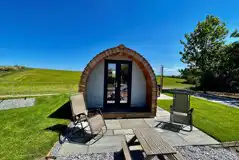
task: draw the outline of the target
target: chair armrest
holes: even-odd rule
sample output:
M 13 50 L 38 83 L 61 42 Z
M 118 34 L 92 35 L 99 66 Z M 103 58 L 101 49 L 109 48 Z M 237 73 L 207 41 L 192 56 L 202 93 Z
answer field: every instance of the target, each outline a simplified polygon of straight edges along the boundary
M 72 120 L 73 120 L 74 123 L 78 123 L 78 121 L 80 121 L 85 120 L 87 115 L 83 113 L 81 113 L 76 115 L 75 115 Z
M 192 114 L 192 113 L 194 109 L 195 108 L 191 108 L 188 112 L 188 114 Z
M 81 114 L 78 114 L 74 116 L 75 118 L 78 117 L 80 118 L 81 116 L 85 116 L 87 115 L 83 113 L 79 113 Z

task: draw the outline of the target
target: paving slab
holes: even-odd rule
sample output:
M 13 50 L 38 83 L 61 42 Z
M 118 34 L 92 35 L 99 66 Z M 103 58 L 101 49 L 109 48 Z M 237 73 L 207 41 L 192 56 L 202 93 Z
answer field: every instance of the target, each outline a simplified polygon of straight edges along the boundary
M 103 137 L 99 140 L 93 144 L 91 145 L 89 145 L 88 153 L 95 153 L 112 152 L 116 152 L 120 150 L 121 149 L 122 149 L 121 143 L 123 139 L 124 141 L 125 139 L 124 135 L 116 135 L 114 136 L 105 136 Z
M 189 144 L 181 137 L 176 133 L 174 132 L 168 131 L 170 132 L 164 132 L 160 133 L 160 134 L 164 140 L 170 144 L 172 146 L 184 146 Z
M 107 129 L 107 131 L 103 134 L 106 135 L 113 135 L 114 134 L 112 129 Z
M 190 126 L 186 126 L 182 129 L 186 130 L 190 130 Z M 193 126 L 192 129 L 192 131 L 198 131 L 199 129 Z M 189 133 L 189 132 L 181 130 L 180 132 L 185 133 Z
M 63 139 L 65 143 L 66 142 L 79 144 L 83 145 L 81 144 L 85 144 L 85 140 L 83 136 L 81 135 L 75 135 L 77 136 L 72 136 L 65 139 Z
M 133 135 L 134 134 L 133 129 L 118 129 L 114 130 L 114 135 Z
M 193 130 L 195 131 L 187 132 L 181 132 L 177 134 L 184 139 L 189 145 L 203 145 L 214 144 L 218 144 L 220 143 L 208 135 L 203 132 L 199 130 Z
M 159 127 L 160 128 L 153 128 L 158 132 L 162 132 L 160 133 L 165 132 L 170 132 L 170 131 L 163 129 Z
M 113 136 L 104 136 L 98 140 L 98 141 L 91 145 L 90 144 L 91 148 L 93 146 L 114 146 L 121 145 L 121 141 L 124 140 L 125 140 L 125 136 L 123 135 L 115 135 Z
M 14 99 L 0 100 L 0 110 L 6 110 L 16 108 L 30 107 L 34 106 L 35 102 L 35 98 L 21 98 L 17 99 Z
M 127 141 L 128 141 L 135 135 L 125 135 L 126 142 Z
M 141 146 L 142 145 L 135 145 L 133 146 L 129 146 L 130 151 L 137 150 L 143 150 Z
M 157 116 L 155 119 L 156 122 L 169 122 L 170 120 L 170 116 Z
M 125 135 L 125 138 L 127 142 L 130 140 L 131 140 L 131 138 L 135 135 Z M 135 141 L 135 142 L 139 142 L 137 138 Z
M 146 118 L 144 119 L 147 124 L 151 127 L 154 128 L 158 126 L 156 125 L 158 125 L 162 122 L 169 122 L 170 119 L 169 116 L 159 116 L 161 117 L 150 118 Z
M 61 156 L 66 156 L 76 154 L 86 154 L 88 151 L 88 146 L 86 145 L 74 143 L 70 143 L 67 142 L 63 143 L 61 148 L 60 149 L 58 153 Z
M 133 135 L 134 134 L 132 129 L 122 129 L 118 130 L 114 130 L 114 135 Z
M 88 152 L 89 153 L 100 153 L 115 152 L 119 152 L 122 148 L 122 146 L 121 145 L 118 145 L 114 146 L 90 146 Z
M 156 98 L 159 100 L 170 100 L 174 98 L 172 97 L 171 97 L 165 94 L 160 93 L 160 96 Z
M 123 129 L 127 129 L 140 128 L 147 128 L 150 126 L 143 120 L 145 119 L 123 119 L 119 120 L 121 125 Z
M 169 117 L 170 115 L 171 114 L 167 111 L 158 109 L 156 115 L 157 118 L 162 117 Z M 158 108 L 159 108 L 159 107 L 158 106 Z
M 105 120 L 106 125 L 108 129 L 121 129 L 122 128 L 120 123 L 119 120 L 111 119 L 109 120 Z
M 158 123 L 155 118 L 144 118 L 144 121 L 151 127 L 155 127 Z

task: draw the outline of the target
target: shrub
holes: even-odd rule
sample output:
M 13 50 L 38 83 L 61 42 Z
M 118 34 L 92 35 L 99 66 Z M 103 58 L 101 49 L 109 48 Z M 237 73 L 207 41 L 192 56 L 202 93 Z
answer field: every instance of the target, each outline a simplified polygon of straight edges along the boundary
M 0 66 L 0 71 L 4 72 L 7 71 L 13 71 L 22 70 L 26 68 L 27 67 L 23 66 L 16 65 L 14 66 Z

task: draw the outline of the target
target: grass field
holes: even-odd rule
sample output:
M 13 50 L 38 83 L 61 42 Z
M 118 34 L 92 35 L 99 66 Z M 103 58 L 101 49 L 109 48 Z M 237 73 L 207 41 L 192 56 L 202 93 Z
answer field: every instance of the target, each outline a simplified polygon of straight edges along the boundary
M 59 82 L 70 83 L 75 82 L 73 83 L 78 83 L 81 75 L 81 72 L 77 71 L 58 70 L 42 69 L 24 69 L 26 70 L 22 70 L 13 72 L 12 73 L 5 76 L 0 77 L 0 80 L 5 81 L 24 82 Z
M 58 93 L 77 92 L 78 84 L 80 80 L 81 72 L 79 71 L 52 70 L 46 69 L 32 69 L 28 68 L 23 70 L 18 71 L 4 72 L 0 72 L 0 95 L 4 95 L 25 94 L 50 93 Z M 167 77 L 164 77 L 164 88 L 187 88 L 193 86 L 184 83 L 184 79 Z M 157 77 L 157 81 L 159 82 L 159 77 Z
M 49 127 L 54 128 L 60 129 L 65 126 L 70 121 L 65 119 L 58 119 L 56 115 L 52 118 L 48 117 L 69 100 L 67 95 L 59 95 L 55 96 L 43 97 L 37 98 L 36 105 L 32 107 L 22 108 L 17 109 L 5 110 L 0 111 L 0 124 L 1 128 L 0 137 L 0 160 L 31 160 L 37 157 L 44 157 L 53 145 L 58 139 L 58 133 L 49 129 Z
M 192 97 L 191 98 L 191 107 L 194 108 L 193 118 L 193 122 L 194 126 L 195 126 L 213 137 L 218 140 L 222 142 L 229 141 L 239 141 L 239 109 L 234 108 L 224 105 Z M 164 109 L 169 111 L 169 106 L 172 104 L 172 100 L 158 100 L 158 105 Z
M 163 87 L 166 88 L 178 88 L 180 89 L 193 87 L 194 86 L 190 84 L 186 84 L 184 79 L 179 78 L 165 77 L 164 78 L 163 83 Z M 160 77 L 157 77 L 157 82 L 160 83 Z
M 39 69 L 26 69 L 24 70 L 12 72 L 2 76 L 0 76 L 0 95 L 13 94 L 25 94 L 46 93 L 55 93 L 76 92 L 78 88 L 78 86 L 77 88 L 80 79 L 81 73 L 82 72 L 72 71 L 57 70 Z

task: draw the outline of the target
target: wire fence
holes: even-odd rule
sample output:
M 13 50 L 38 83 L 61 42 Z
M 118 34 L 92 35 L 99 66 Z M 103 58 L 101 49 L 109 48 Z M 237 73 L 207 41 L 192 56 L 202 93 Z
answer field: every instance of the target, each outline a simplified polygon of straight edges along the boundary
M 47 94 L 66 93 L 76 93 L 78 89 L 78 82 L 35 82 L 15 82 L 7 81 L 1 82 L 0 80 L 0 95 L 24 95 L 43 94 Z

